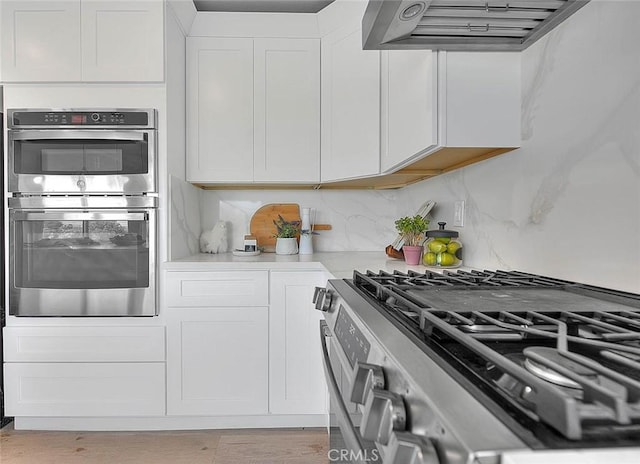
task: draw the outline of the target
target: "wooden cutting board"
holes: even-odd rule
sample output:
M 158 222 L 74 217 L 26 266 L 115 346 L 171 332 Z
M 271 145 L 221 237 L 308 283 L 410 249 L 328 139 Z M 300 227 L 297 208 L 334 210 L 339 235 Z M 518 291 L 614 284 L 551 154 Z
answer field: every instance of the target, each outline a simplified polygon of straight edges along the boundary
M 275 245 L 276 239 L 274 236 L 276 229 L 274 222 L 280 214 L 286 221 L 301 221 L 299 204 L 281 203 L 264 205 L 255 212 L 250 221 L 250 234 L 256 237 L 258 246 L 265 252 L 275 252 Z M 314 224 L 314 230 L 331 230 L 331 225 L 325 224 Z

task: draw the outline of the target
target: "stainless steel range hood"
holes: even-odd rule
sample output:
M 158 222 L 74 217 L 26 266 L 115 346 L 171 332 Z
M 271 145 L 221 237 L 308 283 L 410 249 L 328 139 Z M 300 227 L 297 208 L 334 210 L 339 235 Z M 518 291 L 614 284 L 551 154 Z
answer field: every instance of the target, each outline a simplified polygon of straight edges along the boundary
M 589 0 L 389 0 L 370 0 L 362 20 L 363 32 L 363 49 L 423 49 L 469 51 L 522 51 L 586 4 Z

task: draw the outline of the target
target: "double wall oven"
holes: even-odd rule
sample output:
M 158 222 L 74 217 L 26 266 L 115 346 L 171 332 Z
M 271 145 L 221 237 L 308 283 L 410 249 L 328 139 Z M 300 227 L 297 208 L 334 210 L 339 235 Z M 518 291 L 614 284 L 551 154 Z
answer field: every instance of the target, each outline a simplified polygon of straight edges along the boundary
M 152 316 L 156 314 L 157 186 L 156 182 L 157 118 L 155 109 L 107 109 L 55 110 L 13 109 L 8 111 L 8 149 L 7 172 L 9 200 L 9 314 L 16 316 Z

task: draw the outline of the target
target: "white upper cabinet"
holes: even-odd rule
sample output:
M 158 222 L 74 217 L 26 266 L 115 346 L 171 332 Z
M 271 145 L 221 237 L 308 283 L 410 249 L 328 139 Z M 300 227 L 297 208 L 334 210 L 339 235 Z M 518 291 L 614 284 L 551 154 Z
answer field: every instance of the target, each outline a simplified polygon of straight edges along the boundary
M 133 0 L 118 0 L 106 1 L 94 0 L 22 1 L 9 0 L 1 2 L 2 65 L 4 81 L 13 82 L 109 82 L 164 81 L 164 2 L 160 0 L 137 1 Z
M 321 64 L 322 106 L 321 126 L 322 154 L 321 178 L 323 182 L 370 176 L 380 173 L 380 52 L 373 50 L 362 51 L 360 28 L 346 27 L 329 34 L 322 38 Z
M 254 87 L 255 91 L 254 124 L 254 180 L 258 182 L 284 182 L 291 181 L 317 183 L 319 179 L 320 165 L 320 45 L 318 39 L 261 39 L 254 42 Z
M 1 11 L 2 59 L 3 80 L 24 82 L 35 81 L 80 81 L 81 75 L 80 14 L 81 16 L 80 0 L 54 1 L 7 1 L 0 2 Z
M 437 54 L 429 50 L 395 50 L 382 52 L 381 93 L 381 172 L 388 172 L 418 156 L 425 151 L 434 147 L 438 144 L 437 121 Z
M 82 80 L 87 81 L 162 81 L 164 72 L 164 52 L 163 1 L 159 0 L 150 1 L 112 0 L 107 1 L 83 0 L 82 5 L 81 35 L 82 39 Z
M 188 37 L 187 42 L 187 177 L 190 182 L 249 182 L 253 180 L 253 40 L 249 39 Z
M 188 133 L 187 152 L 187 180 L 196 183 L 241 183 L 264 182 L 315 183 L 319 182 L 320 156 L 320 55 L 318 39 L 260 39 L 191 37 L 187 42 L 188 93 L 187 102 Z

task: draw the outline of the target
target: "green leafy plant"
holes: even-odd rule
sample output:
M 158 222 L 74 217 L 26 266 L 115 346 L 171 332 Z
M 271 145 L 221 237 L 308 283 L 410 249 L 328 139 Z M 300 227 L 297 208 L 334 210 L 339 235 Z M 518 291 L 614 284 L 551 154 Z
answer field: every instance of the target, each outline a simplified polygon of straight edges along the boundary
M 299 234 L 301 222 L 299 221 L 287 221 L 280 215 L 278 215 L 278 220 L 273 221 L 276 227 L 276 232 L 274 236 L 277 238 L 295 238 Z
M 396 228 L 403 237 L 404 241 L 404 245 L 413 246 L 421 246 L 424 240 L 424 233 L 428 230 L 429 221 L 418 215 L 411 217 L 404 217 L 395 221 Z

